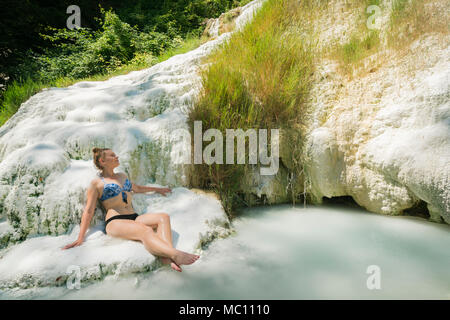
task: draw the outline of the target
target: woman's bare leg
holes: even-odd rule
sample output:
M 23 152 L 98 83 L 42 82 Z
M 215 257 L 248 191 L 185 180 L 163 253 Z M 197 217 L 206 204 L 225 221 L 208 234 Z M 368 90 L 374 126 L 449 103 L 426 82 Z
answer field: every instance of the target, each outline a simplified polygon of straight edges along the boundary
M 157 234 L 172 247 L 173 247 L 172 240 L 172 234 L 171 230 L 170 217 L 167 215 L 162 215 L 160 219 L 160 222 L 157 227 Z
M 135 221 L 143 223 L 146 225 L 152 227 L 152 228 L 156 226 L 156 234 L 171 247 L 173 248 L 172 238 L 172 234 L 170 220 L 170 216 L 165 213 L 146 213 L 148 214 L 143 214 L 139 216 Z M 169 264 L 170 262 L 172 268 L 177 271 L 181 272 L 182 271 L 181 267 L 174 262 L 174 261 L 169 258 L 165 257 L 161 257 L 162 264 Z
M 173 248 L 172 235 L 170 220 L 170 219 L 169 215 L 162 215 L 160 219 L 160 223 L 158 223 L 157 228 L 156 234 L 171 247 Z M 170 263 L 172 268 L 177 271 L 182 272 L 182 268 L 178 265 L 172 260 L 168 258 L 162 257 L 161 259 L 162 263 L 166 264 Z
M 165 241 L 169 245 L 173 247 L 172 240 L 172 235 L 170 221 L 170 216 L 166 213 L 147 213 L 138 216 L 135 221 L 157 229 L 156 233 L 157 233 L 160 238 Z
M 198 255 L 194 255 L 183 251 L 178 250 L 170 246 L 156 235 L 153 230 L 151 230 L 144 233 L 141 239 L 146 249 L 151 253 L 158 256 L 166 257 L 174 261 L 175 265 L 181 265 L 185 264 L 188 265 L 194 263 L 199 257 Z
M 152 228 L 137 222 L 128 220 L 117 219 L 112 221 L 107 225 L 106 230 L 107 234 L 111 236 L 133 240 L 138 240 L 142 242 L 147 250 L 153 255 L 165 257 L 172 259 L 177 265 L 187 264 L 191 264 L 197 260 L 199 256 L 197 255 L 190 254 L 186 252 L 178 250 L 170 246 L 157 235 L 152 229 Z

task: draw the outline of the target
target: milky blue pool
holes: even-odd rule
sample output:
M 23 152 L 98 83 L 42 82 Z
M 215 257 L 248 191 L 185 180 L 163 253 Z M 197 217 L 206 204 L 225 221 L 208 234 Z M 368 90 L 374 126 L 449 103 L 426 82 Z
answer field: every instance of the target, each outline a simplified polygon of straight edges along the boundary
M 392 217 L 373 214 L 362 210 L 342 206 L 302 207 L 293 208 L 289 205 L 262 207 L 245 210 L 233 223 L 236 233 L 228 238 L 215 240 L 205 251 L 200 260 L 190 266 L 182 266 L 184 271 L 180 274 L 166 267 L 153 273 L 128 275 L 116 278 L 112 276 L 100 282 L 89 284 L 82 283 L 80 289 L 69 289 L 65 287 L 58 287 L 9 291 L 0 293 L 0 299 L 205 299 L 450 299 L 450 226 L 428 222 L 420 218 L 410 217 Z

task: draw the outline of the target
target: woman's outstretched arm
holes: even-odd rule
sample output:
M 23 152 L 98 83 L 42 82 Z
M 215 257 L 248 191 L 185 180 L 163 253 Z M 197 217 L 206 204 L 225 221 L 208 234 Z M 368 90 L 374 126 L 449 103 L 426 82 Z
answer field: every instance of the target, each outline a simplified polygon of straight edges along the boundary
M 136 193 L 155 192 L 165 195 L 165 193 L 170 192 L 171 192 L 171 189 L 169 188 L 163 188 L 153 187 L 143 186 L 132 183 L 132 191 Z
M 90 224 L 90 222 L 94 214 L 96 206 L 96 202 L 98 197 L 98 193 L 94 181 L 92 181 L 87 191 L 87 202 L 81 218 L 80 230 L 78 238 L 76 241 L 63 247 L 62 249 L 66 249 L 81 245 L 84 240 L 84 236 Z
M 132 184 L 132 190 L 134 193 L 138 193 L 155 192 L 165 195 L 165 193 L 171 192 L 171 189 L 169 188 L 162 188 L 145 186 L 139 185 L 134 183 L 130 181 Z M 122 173 L 126 179 L 127 178 L 126 174 Z

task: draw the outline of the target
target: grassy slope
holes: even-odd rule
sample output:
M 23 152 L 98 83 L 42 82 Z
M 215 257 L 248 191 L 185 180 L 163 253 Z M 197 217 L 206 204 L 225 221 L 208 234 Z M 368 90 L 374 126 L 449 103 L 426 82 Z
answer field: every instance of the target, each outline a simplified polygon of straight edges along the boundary
M 302 1 L 300 5 L 295 0 L 267 0 L 259 10 L 253 21 L 240 32 L 234 34 L 230 40 L 211 55 L 208 62 L 214 63 L 202 73 L 203 90 L 190 115 L 190 123 L 192 127 L 195 120 L 202 120 L 203 130 L 214 128 L 220 130 L 225 138 L 225 128 L 266 129 L 281 128 L 283 138 L 281 142 L 296 147 L 291 149 L 290 157 L 295 160 L 301 157 L 301 138 L 307 98 L 311 87 L 311 75 L 314 69 L 311 35 L 298 32 L 306 29 L 305 23 L 313 8 L 312 3 L 318 1 Z M 228 214 L 232 213 L 237 206 L 245 202 L 245 196 L 239 196 L 243 176 L 250 166 L 237 164 L 213 165 L 202 164 L 194 166 L 195 181 L 191 182 L 193 186 L 213 189 L 219 194 Z M 302 169 L 300 163 L 282 164 L 288 166 L 298 179 Z M 321 6 L 326 7 L 326 0 Z M 226 149 L 223 156 L 226 160 Z
M 281 150 L 289 150 L 281 160 L 293 179 L 303 180 L 307 187 L 307 177 L 302 166 L 302 138 L 305 134 L 304 120 L 312 106 L 306 103 L 312 87 L 312 76 L 316 66 L 324 59 L 332 59 L 339 63 L 342 74 L 357 78 L 370 71 L 370 67 L 363 63 L 364 59 L 385 49 L 400 51 L 408 44 L 429 31 L 448 31 L 445 22 L 433 20 L 424 8 L 430 0 L 395 0 L 391 3 L 378 0 L 356 0 L 346 2 L 344 6 L 355 12 L 356 20 L 352 22 L 350 39 L 345 43 L 333 41 L 324 47 L 318 45 L 318 31 L 325 15 L 330 14 L 331 2 L 325 1 L 267 0 L 258 12 L 253 21 L 240 32 L 233 35 L 228 43 L 220 48 L 209 57 L 211 64 L 202 74 L 203 90 L 190 115 L 191 129 L 195 120 L 202 120 L 203 131 L 209 128 L 219 129 L 225 138 L 225 128 L 245 129 L 252 128 L 282 128 Z M 251 165 L 202 165 L 194 165 L 195 172 L 191 184 L 196 187 L 214 189 L 220 196 L 226 211 L 231 216 L 237 207 L 247 204 L 243 177 Z M 366 22 L 371 13 L 366 10 L 371 5 L 377 5 L 388 18 L 388 22 L 381 26 L 381 30 L 369 29 Z M 309 190 L 297 190 L 294 183 L 288 186 L 293 201 Z

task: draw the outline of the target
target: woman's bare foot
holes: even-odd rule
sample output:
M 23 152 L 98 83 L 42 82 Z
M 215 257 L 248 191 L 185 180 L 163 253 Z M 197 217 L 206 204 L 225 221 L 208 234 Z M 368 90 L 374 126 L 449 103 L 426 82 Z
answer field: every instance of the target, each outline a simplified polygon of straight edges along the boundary
M 172 260 L 179 266 L 184 264 L 188 265 L 194 263 L 200 256 L 188 253 L 183 251 L 177 250 L 177 252 L 174 256 Z
M 180 268 L 174 261 L 173 262 L 170 258 L 162 257 L 161 258 L 162 263 L 167 265 L 167 264 L 171 263 L 170 264 L 172 268 L 173 269 L 179 272 L 182 272 L 181 266 Z

